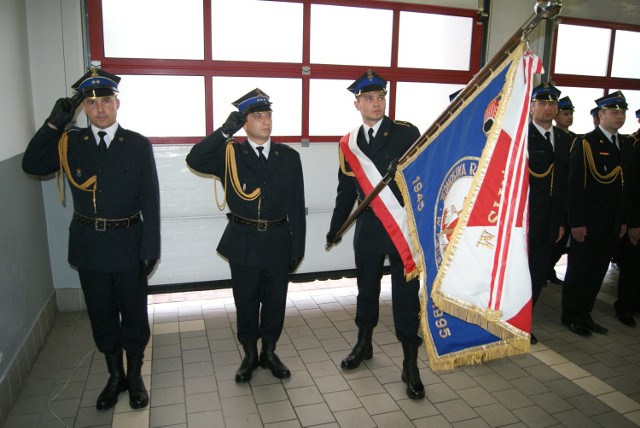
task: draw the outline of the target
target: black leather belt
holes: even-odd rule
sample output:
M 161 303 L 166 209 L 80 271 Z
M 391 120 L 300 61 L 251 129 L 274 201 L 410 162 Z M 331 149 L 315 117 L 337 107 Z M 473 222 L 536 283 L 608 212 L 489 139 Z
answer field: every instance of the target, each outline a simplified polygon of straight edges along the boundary
M 235 223 L 243 225 L 252 227 L 260 231 L 265 231 L 272 228 L 280 226 L 288 222 L 286 217 L 276 220 L 259 220 L 249 219 L 236 215 L 232 213 L 227 213 L 227 218 L 231 221 Z
M 105 231 L 109 229 L 126 228 L 137 223 L 140 220 L 141 216 L 140 212 L 136 213 L 133 217 L 117 219 L 96 218 L 92 218 L 84 216 L 74 211 L 73 220 L 86 225 L 93 226 L 96 231 Z

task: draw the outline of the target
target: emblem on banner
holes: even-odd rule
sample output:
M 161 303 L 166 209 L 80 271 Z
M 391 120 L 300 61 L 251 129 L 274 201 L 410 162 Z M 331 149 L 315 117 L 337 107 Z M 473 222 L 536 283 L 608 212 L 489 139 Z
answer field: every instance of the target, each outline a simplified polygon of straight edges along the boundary
M 439 190 L 435 210 L 434 238 L 435 258 L 436 265 L 440 266 L 446 250 L 461 213 L 474 176 L 477 169 L 480 158 L 476 157 L 466 157 L 457 161 L 450 169 L 445 176 Z

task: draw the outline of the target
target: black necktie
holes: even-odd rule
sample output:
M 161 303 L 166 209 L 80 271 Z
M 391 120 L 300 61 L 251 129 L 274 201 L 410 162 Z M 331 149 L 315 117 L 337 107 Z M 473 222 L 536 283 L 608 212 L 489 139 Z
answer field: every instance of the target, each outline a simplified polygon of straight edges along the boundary
M 613 144 L 617 149 L 618 147 L 616 139 L 616 136 L 614 135 L 613 134 L 611 139 Z
M 263 166 L 266 166 L 267 162 L 267 159 L 263 153 L 264 147 L 260 146 L 257 148 L 259 154 L 258 155 L 260 161 Z
M 371 145 L 373 143 L 374 137 L 374 133 L 373 128 L 371 128 L 368 130 L 369 144 Z
M 107 146 L 104 137 L 107 133 L 103 131 L 99 131 L 98 134 L 100 138 L 98 145 L 98 149 L 101 156 L 104 156 L 107 150 Z

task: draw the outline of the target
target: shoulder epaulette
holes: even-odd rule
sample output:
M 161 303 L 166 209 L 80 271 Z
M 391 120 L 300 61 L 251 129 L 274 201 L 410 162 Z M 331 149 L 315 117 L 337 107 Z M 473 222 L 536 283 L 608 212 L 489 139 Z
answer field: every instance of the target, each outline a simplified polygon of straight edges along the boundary
M 414 125 L 410 123 L 410 122 L 398 120 L 396 120 L 392 121 L 396 124 L 408 127 L 412 127 Z
M 78 132 L 82 131 L 87 128 L 82 128 L 75 126 L 73 126 L 66 131 L 69 132 Z

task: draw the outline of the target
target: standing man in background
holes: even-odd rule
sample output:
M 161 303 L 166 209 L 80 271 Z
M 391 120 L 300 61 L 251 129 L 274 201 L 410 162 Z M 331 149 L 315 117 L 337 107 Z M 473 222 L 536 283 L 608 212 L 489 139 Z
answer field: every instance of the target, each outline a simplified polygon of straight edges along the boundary
M 618 131 L 624 124 L 627 107 L 626 100 L 622 92 L 618 91 L 596 100 L 598 111 L 599 125 L 592 131 L 576 139 L 571 149 L 569 173 L 568 202 L 569 223 L 571 227 L 572 240 L 562 300 L 562 322 L 574 333 L 588 337 L 593 333 L 606 334 L 609 330 L 593 321 L 591 313 L 618 240 L 626 233 L 626 222 L 624 216 L 623 178 L 628 146 Z
M 271 141 L 272 111 L 269 96 L 257 88 L 232 103 L 238 110 L 231 113 L 223 125 L 192 148 L 186 159 L 189 166 L 196 171 L 219 177 L 223 183 L 232 183 L 224 190 L 230 211 L 227 215 L 229 222 L 216 250 L 229 261 L 234 299 L 237 311 L 237 337 L 246 353 L 235 375 L 236 382 L 249 382 L 256 367 L 269 368 L 276 378 L 288 378 L 291 372 L 281 361 L 275 352 L 277 342 L 283 329 L 289 274 L 296 270 L 304 256 L 306 228 L 303 173 L 299 153 L 288 146 Z M 248 137 L 239 144 L 229 137 L 243 127 Z M 258 358 L 257 345 L 258 338 L 263 342 L 261 352 Z
M 343 369 L 354 369 L 373 356 L 372 335 L 379 318 L 379 300 L 384 259 L 389 256 L 391 268 L 393 311 L 396 334 L 402 345 L 404 355 L 402 379 L 407 385 L 406 394 L 413 399 L 423 399 L 425 393 L 417 365 L 417 356 L 422 340 L 418 335 L 420 303 L 418 294 L 420 286 L 418 279 L 405 280 L 403 263 L 390 237 L 370 205 L 360 215 L 357 220 L 354 239 L 355 258 L 358 288 L 356 322 L 358 329 L 358 339 L 353 349 L 341 363 Z M 355 95 L 354 105 L 361 115 L 363 123 L 357 132 L 357 146 L 362 154 L 359 158 L 360 163 L 372 163 L 381 175 L 385 174 L 391 162 L 400 158 L 420 135 L 416 127 L 407 122 L 393 121 L 385 115 L 386 107 L 386 81 L 370 70 L 360 77 L 347 89 Z M 335 243 L 335 234 L 348 218 L 357 200 L 362 201 L 367 196 L 353 173 L 353 168 L 344 159 L 341 151 L 336 202 L 327 236 L 327 243 Z M 390 181 L 389 187 L 402 205 L 402 196 L 395 181 Z
M 145 347 L 150 336 L 147 308 L 147 277 L 153 270 L 160 256 L 160 224 L 159 187 L 152 147 L 148 139 L 139 134 L 121 127 L 117 122 L 119 77 L 101 70 L 93 68 L 71 87 L 77 92 L 72 98 L 62 98 L 57 101 L 50 115 L 30 142 L 25 152 L 22 164 L 25 173 L 43 176 L 59 171 L 66 174 L 73 195 L 74 212 L 69 231 L 68 263 L 77 268 L 97 349 L 104 354 L 110 378 L 97 399 L 96 409 L 103 410 L 114 407 L 121 392 L 129 390 L 130 406 L 135 409 L 147 406 L 149 399 L 141 374 Z M 73 118 L 80 103 L 90 123 L 89 128 L 64 128 Z M 127 370 L 125 375 L 123 361 L 123 349 L 127 357 Z
M 625 199 L 628 224 L 627 234 L 621 238 L 618 248 L 619 267 L 620 271 L 619 275 L 617 299 L 614 305 L 617 318 L 624 324 L 630 327 L 636 327 L 636 322 L 632 315 L 640 313 L 640 178 L 640 129 L 628 136 L 625 142 L 631 154 L 630 159 L 625 169 Z M 636 110 L 635 115 L 640 124 L 640 110 Z
M 568 128 L 573 124 L 574 105 L 568 96 L 559 99 L 557 104 L 558 108 L 558 113 L 555 118 L 556 127 L 568 134 L 569 144 L 567 151 L 576 136 L 577 135 Z M 569 225 L 565 221 L 565 232 L 560 240 L 554 246 L 552 259 L 549 271 L 547 277 L 547 281 L 559 285 L 563 285 L 564 281 L 558 278 L 556 273 L 555 266 L 561 258 L 563 254 L 568 254 L 569 250 Z M 567 218 L 565 212 L 565 219 Z
M 531 111 L 531 119 L 528 134 L 529 176 L 529 210 L 528 255 L 532 286 L 532 304 L 535 305 L 546 282 L 549 271 L 556 264 L 553 259 L 555 246 L 565 236 L 567 187 L 570 139 L 568 133 L 552 125 L 554 119 L 558 114 L 558 98 L 561 92 L 551 84 L 545 83 L 534 88 L 532 92 Z M 531 332 L 531 344 L 537 343 L 537 337 Z

